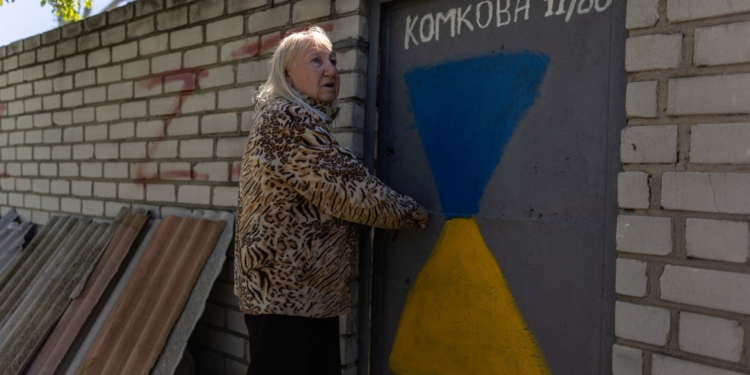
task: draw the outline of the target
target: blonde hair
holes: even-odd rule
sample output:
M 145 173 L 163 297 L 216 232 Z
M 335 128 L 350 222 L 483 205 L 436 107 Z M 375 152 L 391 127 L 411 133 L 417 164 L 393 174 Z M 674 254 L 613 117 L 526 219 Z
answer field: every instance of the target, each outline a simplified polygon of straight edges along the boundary
M 266 82 L 259 87 L 254 97 L 256 108 L 256 115 L 276 99 L 280 97 L 297 104 L 310 111 L 327 122 L 332 120 L 329 116 L 308 104 L 300 95 L 298 91 L 291 87 L 286 79 L 286 69 L 288 65 L 295 57 L 299 53 L 311 44 L 332 50 L 332 43 L 323 29 L 317 26 L 312 26 L 303 31 L 293 33 L 285 37 L 275 51 L 269 63 L 270 73 Z

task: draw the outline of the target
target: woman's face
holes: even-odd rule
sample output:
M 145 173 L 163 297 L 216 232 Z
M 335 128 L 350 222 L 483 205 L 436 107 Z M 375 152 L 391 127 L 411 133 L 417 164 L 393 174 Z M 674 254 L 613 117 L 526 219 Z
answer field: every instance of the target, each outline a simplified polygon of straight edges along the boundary
M 336 65 L 336 55 L 334 51 L 325 48 L 314 43 L 309 43 L 305 49 L 296 55 L 286 68 L 286 78 L 288 83 L 294 88 L 312 98 L 324 102 L 332 102 L 338 97 L 340 82 L 339 75 Z

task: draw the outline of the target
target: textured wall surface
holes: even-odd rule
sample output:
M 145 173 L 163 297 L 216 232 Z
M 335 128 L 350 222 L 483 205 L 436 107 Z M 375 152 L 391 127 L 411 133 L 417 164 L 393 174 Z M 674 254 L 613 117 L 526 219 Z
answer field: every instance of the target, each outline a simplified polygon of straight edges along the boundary
M 616 335 L 618 339 L 613 351 L 613 371 L 615 375 L 650 375 L 685 374 L 727 375 L 750 372 L 750 268 L 748 264 L 748 221 L 750 217 L 750 15 L 750 3 L 746 0 L 628 0 L 627 21 L 629 32 L 626 48 L 628 126 L 622 131 L 621 154 L 624 170 L 618 179 L 618 199 L 621 209 L 617 227 Z
M 337 51 L 341 78 L 341 115 L 337 125 L 337 140 L 361 156 L 366 59 L 367 25 L 361 0 L 312 0 L 290 1 L 254 0 L 143 0 L 0 48 L 0 205 L 3 214 L 13 207 L 24 218 L 44 225 L 52 214 L 61 212 L 99 217 L 114 217 L 122 206 L 143 207 L 162 215 L 198 208 L 235 210 L 240 156 L 253 118 L 252 93 L 267 76 L 267 60 L 285 31 L 315 23 L 329 31 Z M 232 289 L 231 259 L 225 266 L 226 272 L 217 282 L 203 318 L 190 343 L 200 373 L 244 374 L 248 362 L 247 335 Z M 356 317 L 354 313 L 341 319 L 343 369 L 348 374 L 356 372 Z

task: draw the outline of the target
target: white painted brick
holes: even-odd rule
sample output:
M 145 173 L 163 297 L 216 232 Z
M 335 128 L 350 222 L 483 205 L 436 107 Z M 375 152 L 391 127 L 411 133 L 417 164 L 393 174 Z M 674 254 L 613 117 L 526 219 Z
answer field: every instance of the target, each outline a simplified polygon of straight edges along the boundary
M 135 98 L 139 98 L 149 96 L 157 95 L 162 93 L 163 86 L 159 80 L 158 83 L 154 82 L 150 79 L 139 81 L 134 82 L 134 94 Z M 159 99 L 163 101 L 166 99 Z
M 176 158 L 178 154 L 178 147 L 179 141 L 175 140 L 169 141 L 159 141 L 149 142 L 149 150 L 148 148 L 149 157 L 153 159 L 165 159 Z
M 347 149 L 354 154 L 357 158 L 362 158 L 363 152 L 363 142 L 362 135 L 355 133 L 348 132 L 346 133 L 338 133 L 334 136 L 341 146 Z
M 18 70 L 8 73 L 8 84 L 15 84 L 19 83 L 24 82 L 24 77 L 23 70 Z
M 227 5 L 228 13 L 231 14 L 239 12 L 245 10 L 247 10 L 267 5 L 267 0 L 228 0 Z
M 88 70 L 82 72 L 76 73 L 74 77 L 75 86 L 76 88 L 83 87 L 91 86 L 96 84 L 96 70 Z
M 136 137 L 141 138 L 151 138 L 160 137 L 164 135 L 164 122 L 160 120 L 156 120 L 154 121 L 143 121 L 137 123 L 136 132 Z
M 618 251 L 654 255 L 669 255 L 672 251 L 672 220 L 668 218 L 641 216 L 619 215 L 617 222 L 616 242 Z
M 182 57 L 180 52 L 159 56 L 152 58 L 153 73 L 155 74 L 180 69 L 182 66 Z
M 26 81 L 35 81 L 44 77 L 44 75 L 43 66 L 39 65 L 34 67 L 26 68 L 24 72 Z
M 252 99 L 255 88 L 251 86 L 246 87 L 236 88 L 219 91 L 219 108 L 222 109 L 249 108 L 253 107 Z
M 239 16 L 233 17 L 208 24 L 206 34 L 207 42 L 211 42 L 242 35 L 243 31 L 243 17 Z
M 53 180 L 51 183 L 51 190 L 52 194 L 62 195 L 66 195 L 70 194 L 70 192 L 69 181 L 65 180 Z
M 750 74 L 728 74 L 724 75 L 669 79 L 667 113 L 671 115 L 723 114 L 750 113 Z
M 241 128 L 241 132 L 249 132 L 252 128 L 254 125 L 254 117 L 255 111 L 246 111 L 242 113 L 240 128 Z
M 17 207 L 23 207 L 23 194 L 11 193 L 8 196 L 8 200 L 10 205 Z
M 744 274 L 686 267 L 667 265 L 660 279 L 661 289 L 661 299 L 681 303 L 746 314 L 750 313 L 750 295 L 744 292 L 750 287 L 750 275 Z
M 202 26 L 197 26 L 192 28 L 181 30 L 170 33 L 170 49 L 177 49 L 195 45 L 203 43 L 203 35 Z
M 738 362 L 741 358 L 743 353 L 744 330 L 740 325 L 738 321 L 730 320 L 685 312 L 680 312 L 679 337 L 679 345 L 681 350 L 688 352 L 721 359 L 734 362 Z
M 48 180 L 35 179 L 32 183 L 32 189 L 34 192 L 41 193 L 49 193 L 50 191 L 50 181 Z
M 72 74 L 67 76 L 59 77 L 53 79 L 53 88 L 55 92 L 66 91 L 73 89 L 73 78 Z
M 120 144 L 120 157 L 124 159 L 140 159 L 146 157 L 146 142 L 128 142 Z
M 34 91 L 35 95 L 51 94 L 53 91 L 53 85 L 52 80 L 48 79 L 46 80 L 41 80 L 34 82 Z
M 621 172 L 618 176 L 618 203 L 621 208 L 642 209 L 648 209 L 650 202 L 650 190 L 648 184 L 648 174 L 643 172 L 633 172 Z
M 331 6 L 331 0 L 303 0 L 293 4 L 293 23 L 297 23 L 327 16 L 330 14 Z
M 78 56 L 71 57 L 64 60 L 64 72 L 69 73 L 86 69 L 87 65 L 87 55 L 80 55 Z M 63 72 L 63 67 L 62 65 L 63 61 L 57 61 L 45 65 L 45 75 L 49 77 L 59 74 Z M 106 49 L 97 53 L 101 54 L 107 51 Z
M 644 81 L 642 82 L 634 82 L 628 83 L 626 91 L 626 112 L 628 118 L 639 117 L 650 118 L 657 117 L 657 89 L 658 81 Z
M 57 176 L 57 164 L 53 163 L 41 163 L 40 166 L 40 176 L 50 177 L 54 177 Z
M 130 38 L 135 38 L 152 33 L 154 30 L 154 20 L 153 16 L 144 18 L 127 23 L 127 36 Z
M 20 160 L 32 160 L 32 148 L 30 147 L 18 147 L 16 151 L 17 151 L 17 159 Z
M 619 258 L 616 262 L 616 293 L 636 297 L 645 297 L 647 294 L 648 279 L 647 274 L 647 263 L 642 261 Z
M 615 308 L 615 331 L 617 337 L 630 340 L 641 342 L 658 346 L 666 345 L 670 327 L 670 314 L 668 310 L 660 308 L 639 305 L 617 301 Z
M 668 0 L 667 5 L 667 15 L 669 20 L 673 22 L 678 22 L 733 14 L 745 12 L 750 12 L 750 4 L 745 0 L 714 0 L 710 1 L 700 0 Z
M 15 189 L 18 191 L 31 191 L 31 180 L 27 178 L 17 178 L 16 181 Z M 21 203 L 22 207 L 23 203 Z
M 748 253 L 750 244 L 748 242 L 749 231 L 747 222 L 739 222 L 699 219 L 687 219 L 686 228 L 686 247 L 688 256 L 698 258 L 740 263 L 745 263 L 748 259 Z
M 75 142 L 83 142 L 83 127 L 75 127 L 73 128 L 68 128 L 64 129 L 63 138 L 64 138 L 64 142 L 68 143 Z
M 209 158 L 213 156 L 213 139 L 196 139 L 194 140 L 188 140 L 180 141 L 180 158 Z
M 84 104 L 100 103 L 106 101 L 106 87 L 99 87 L 95 88 L 84 89 Z
M 220 113 L 222 114 L 207 115 L 202 118 L 201 123 L 201 134 L 209 134 L 233 132 L 237 131 L 237 113 Z
M 101 32 L 101 42 L 103 46 L 106 46 L 118 43 L 124 41 L 126 37 L 125 32 L 125 26 L 121 25 L 116 27 L 110 28 Z
M 215 187 L 213 194 L 213 205 L 216 206 L 232 207 L 236 207 L 238 200 L 238 195 L 239 189 L 236 187 Z
M 750 62 L 750 31 L 750 22 L 743 22 L 704 28 L 698 28 L 695 32 L 695 38 L 694 63 L 697 65 L 715 65 L 732 64 Z
M 162 52 L 169 50 L 169 35 L 165 33 L 144 39 L 139 42 L 140 52 L 141 56 L 145 56 Z
M 75 177 L 79 176 L 79 168 L 77 164 L 75 163 L 62 163 L 59 165 L 60 171 L 60 177 Z
M 34 210 L 33 212 L 32 210 L 32 216 L 31 221 L 36 224 L 39 225 L 45 225 L 49 222 L 50 218 L 50 213 L 42 211 L 38 211 Z
M 244 319 L 245 315 L 241 312 L 229 309 L 222 309 L 222 312 L 226 311 L 227 328 L 233 331 L 244 335 L 248 335 L 247 326 Z
M 110 217 L 116 217 L 119 213 L 122 207 L 129 207 L 129 204 L 125 204 L 117 202 L 112 202 L 109 201 L 105 202 L 105 216 Z
M 30 83 L 26 84 L 16 85 L 16 96 L 17 98 L 21 98 L 28 97 L 33 95 L 33 85 Z
M 112 62 L 119 62 L 137 57 L 138 55 L 138 42 L 132 42 L 114 47 L 113 46 L 112 53 Z
M 148 184 L 146 187 L 147 201 L 168 202 L 175 202 L 176 198 L 175 190 L 175 186 L 171 185 L 155 184 Z
M 121 107 L 121 118 L 125 119 L 132 118 L 147 117 L 147 101 L 139 101 L 137 102 L 133 102 L 123 103 Z
M 27 144 L 42 143 L 42 131 L 38 130 L 33 130 L 35 131 L 29 131 L 25 132 L 25 143 Z
M 175 104 L 179 99 L 178 97 L 169 97 L 165 98 L 161 98 L 155 99 L 150 100 L 149 105 L 149 111 L 151 116 L 167 115 L 171 113 Z
M 78 196 L 92 196 L 92 187 L 93 185 L 91 181 L 71 181 L 71 190 L 73 195 Z
M 750 200 L 746 194 L 750 186 L 750 174 L 727 173 L 665 172 L 662 176 L 662 206 L 667 209 L 707 212 L 714 212 L 744 214 L 750 213 Z
M 122 79 L 122 67 L 118 65 L 116 66 L 101 68 L 97 69 L 97 81 L 99 84 L 117 82 Z
M 37 160 L 50 160 L 51 158 L 51 148 L 49 147 L 34 147 L 34 159 Z
M 57 94 L 56 95 L 52 95 L 46 96 L 43 98 L 43 109 L 46 110 L 51 110 L 58 109 L 60 108 L 62 104 L 61 99 L 61 95 Z
M 218 0 L 205 0 L 190 6 L 190 22 L 193 23 L 207 20 L 218 17 L 223 14 L 224 10 L 224 1 Z
M 654 375 L 740 375 L 740 373 L 696 363 L 686 361 L 678 359 L 655 354 L 653 356 L 651 374 Z
M 214 46 L 206 46 L 199 48 L 195 49 L 185 52 L 184 59 L 184 68 L 190 68 L 204 66 L 214 64 L 217 62 L 217 48 Z
M 15 87 L 11 87 L 0 90 L 0 100 L 7 101 L 13 100 L 16 99 L 15 91 Z
M 14 118 L 5 118 L 0 120 L 2 125 L 2 130 L 12 130 L 16 128 L 16 122 Z
M 265 60 L 250 61 L 246 63 L 240 64 L 238 68 L 237 79 L 237 83 L 256 82 L 260 82 L 264 81 L 268 78 L 269 72 L 269 66 L 268 64 L 269 60 Z
M 236 158 L 241 158 L 247 141 L 247 137 L 236 137 L 234 138 L 227 138 L 219 139 L 217 143 L 217 157 Z
M 134 127 L 134 123 L 130 122 L 125 122 L 127 123 L 122 123 L 109 125 L 109 138 L 114 140 L 115 139 L 122 139 L 131 138 L 135 136 Z
M 195 178 L 202 180 L 222 182 L 227 182 L 229 178 L 229 164 L 226 162 L 206 162 L 202 163 L 199 163 L 194 166 L 193 170 L 196 176 Z
M 144 200 L 144 189 L 143 185 L 139 184 L 131 183 L 118 183 L 118 193 L 119 199 L 132 200 Z
M 260 42 L 258 37 L 252 37 L 235 41 L 224 44 L 221 48 L 221 61 L 223 62 L 252 57 L 258 54 L 260 46 Z
M 22 172 L 23 176 L 38 176 L 38 164 L 36 163 L 23 163 L 22 166 Z
M 24 197 L 24 207 L 27 208 L 40 209 L 41 207 L 41 200 L 40 196 L 31 194 L 26 194 Z
M 210 204 L 210 187 L 206 186 L 199 186 L 181 185 L 180 187 L 179 185 L 178 200 L 181 203 L 196 204 L 202 204 L 206 205 Z
M 20 131 L 21 132 L 14 132 L 9 134 L 9 143 L 12 145 L 20 145 L 24 143 L 24 132 Z
M 37 60 L 40 62 L 45 62 L 50 61 L 55 59 L 55 46 L 46 46 L 48 47 L 43 47 L 37 50 Z
M 199 83 L 201 88 L 211 88 L 215 87 L 228 85 L 234 83 L 235 76 L 234 75 L 234 66 L 230 65 L 216 68 L 208 69 L 207 72 L 207 77 L 201 79 Z
M 335 0 L 335 9 L 337 14 L 352 12 L 360 9 L 361 3 L 360 5 L 361 0 Z
M 368 30 L 367 19 L 360 15 L 354 15 L 348 17 L 337 19 L 333 22 L 333 30 L 327 34 L 333 43 L 348 39 L 361 39 L 367 42 L 368 38 Z
M 192 116 L 190 117 L 182 117 L 173 119 L 168 126 L 167 131 L 167 135 L 172 136 L 193 135 L 198 134 L 198 116 Z
M 695 125 L 691 129 L 690 161 L 694 163 L 719 164 L 750 164 L 750 123 L 737 123 L 735 124 L 709 124 Z
M 150 60 L 147 59 L 124 64 L 123 67 L 123 79 L 129 79 L 136 78 L 148 75 L 150 72 Z
M 344 71 L 359 70 L 366 72 L 367 68 L 367 58 L 366 54 L 361 51 L 357 49 L 352 49 L 342 53 L 337 54 L 337 67 L 340 72 Z M 354 103 L 346 103 L 350 105 Z
M 81 163 L 81 177 L 98 178 L 102 178 L 102 163 L 98 163 L 94 162 L 94 163 L 89 162 L 87 163 Z
M 84 51 L 99 47 L 100 46 L 99 33 L 93 33 L 89 34 L 83 35 L 78 39 L 78 51 Z
M 161 180 L 179 180 L 186 181 L 191 180 L 191 167 L 190 163 L 184 162 L 165 162 L 160 164 L 159 168 L 160 172 L 159 176 Z
M 52 149 L 52 158 L 55 160 L 69 160 L 71 157 L 71 147 L 69 146 L 53 146 Z
M 623 163 L 675 163 L 677 159 L 678 129 L 678 125 L 660 125 L 656 126 L 633 126 L 624 128 L 621 133 L 620 155 Z
M 96 67 L 104 65 L 109 64 L 111 60 L 111 53 L 109 49 L 105 48 L 106 49 L 101 49 L 93 52 L 88 55 L 88 68 Z
M 111 163 L 104 163 L 103 170 L 104 168 L 104 178 L 128 178 L 128 163 L 116 162 Z
M 340 87 L 339 98 L 358 98 L 363 99 L 365 96 L 365 84 L 366 80 L 361 74 L 357 73 L 350 73 L 346 74 L 341 74 L 341 82 Z
M 96 159 L 117 159 L 119 154 L 118 149 L 119 151 L 119 144 L 115 143 L 99 143 L 95 145 L 95 155 Z
M 23 114 L 25 113 L 24 104 L 25 101 L 20 100 L 12 102 L 6 104 L 6 111 L 4 115 L 14 116 L 15 115 Z
M 125 82 L 109 85 L 107 89 L 107 97 L 109 101 L 113 101 L 125 99 L 129 99 L 133 97 L 133 82 Z
M 87 142 L 102 140 L 107 140 L 107 127 L 106 123 L 101 125 L 97 125 L 89 126 L 85 127 L 85 138 Z
M 14 148 L 6 148 L 8 147 L 1 149 L 1 159 L 4 160 L 15 160 L 16 158 L 16 149 Z
M 276 28 L 289 23 L 290 10 L 290 6 L 288 4 L 251 14 L 248 18 L 248 33 L 251 34 L 270 29 Z
M 42 198 L 42 209 L 48 210 L 51 211 L 59 211 L 60 204 L 59 199 L 60 198 L 44 196 Z
M 182 106 L 181 113 L 188 114 L 188 113 L 203 112 L 207 111 L 214 110 L 216 105 L 216 97 L 214 92 L 207 92 L 209 93 L 194 94 L 189 97 Z
M 82 214 L 90 216 L 104 216 L 104 202 L 98 201 L 86 200 L 82 200 Z
M 52 126 L 52 118 L 50 113 L 40 113 L 42 114 L 37 114 L 33 115 L 34 126 L 35 128 L 46 127 Z
M 16 128 L 19 129 L 29 129 L 33 127 L 33 117 L 32 115 L 29 115 L 25 116 L 21 116 L 17 118 L 16 123 Z M 23 138 L 21 138 L 20 143 L 22 143 L 23 142 Z M 13 144 L 13 141 L 11 141 L 11 144 Z M 19 134 L 21 133 L 17 133 L 15 134 Z
M 157 29 L 161 31 L 181 26 L 187 24 L 187 7 L 183 7 L 168 11 L 164 11 L 157 14 Z

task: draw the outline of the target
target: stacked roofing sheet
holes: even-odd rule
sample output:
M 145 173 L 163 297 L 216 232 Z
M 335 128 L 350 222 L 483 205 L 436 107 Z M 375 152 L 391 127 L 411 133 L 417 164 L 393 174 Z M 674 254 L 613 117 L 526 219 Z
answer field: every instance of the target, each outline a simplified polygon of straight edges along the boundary
M 19 223 L 15 221 L 18 217 L 13 208 L 0 219 L 0 275 L 1 277 L 11 264 L 19 257 L 28 238 L 32 236 L 33 223 Z

